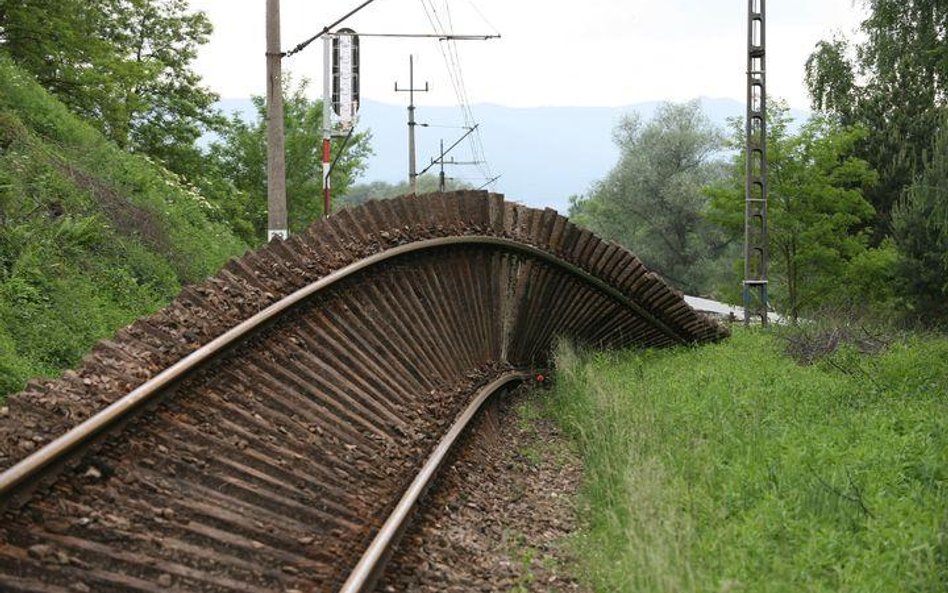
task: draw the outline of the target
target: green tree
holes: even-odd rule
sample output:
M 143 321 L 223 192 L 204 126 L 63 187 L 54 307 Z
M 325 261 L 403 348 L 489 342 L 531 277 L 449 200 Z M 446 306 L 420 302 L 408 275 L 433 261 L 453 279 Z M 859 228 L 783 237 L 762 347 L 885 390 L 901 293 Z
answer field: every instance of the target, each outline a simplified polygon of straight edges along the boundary
M 33 74 L 39 82 L 77 113 L 85 117 L 122 148 L 144 153 L 159 160 L 170 170 L 194 178 L 202 174 L 204 160 L 195 142 L 204 132 L 222 125 L 224 120 L 213 106 L 218 97 L 203 86 L 192 67 L 199 46 L 207 42 L 212 27 L 204 12 L 191 12 L 187 0 L 101 0 L 94 2 L 79 0 L 0 0 L 0 45 L 21 66 Z
M 865 258 L 868 236 L 859 228 L 873 216 L 873 209 L 862 193 L 876 182 L 877 175 L 864 160 L 851 156 L 852 147 L 865 134 L 857 129 L 845 128 L 828 117 L 815 117 L 808 121 L 796 135 L 788 131 L 789 117 L 785 106 L 772 103 L 768 141 L 769 173 L 768 221 L 770 258 L 771 297 L 794 321 L 804 311 L 813 309 L 830 301 L 844 302 L 854 288 L 843 281 L 852 262 L 858 260 L 861 266 L 869 266 L 882 258 Z M 729 180 L 725 183 L 708 188 L 707 193 L 712 199 L 709 218 L 726 228 L 735 236 L 742 236 L 744 219 L 745 152 L 735 157 Z M 742 122 L 735 121 L 732 146 L 736 149 L 744 145 L 745 133 Z
M 899 283 L 911 312 L 924 322 L 932 324 L 948 324 L 948 124 L 944 124 L 933 145 L 932 159 L 926 169 L 905 192 L 893 210 L 893 233 L 899 252 L 898 268 Z
M 286 186 L 289 226 L 291 231 L 300 232 L 323 214 L 321 149 L 322 139 L 322 102 L 307 100 L 305 93 L 308 82 L 304 80 L 295 86 L 288 78 L 284 82 L 284 102 Z M 219 173 L 231 181 L 248 198 L 230 209 L 236 219 L 250 221 L 257 242 L 266 235 L 267 209 L 266 107 L 264 98 L 257 96 L 252 99 L 258 113 L 253 121 L 248 122 L 235 115 L 223 131 L 220 140 L 212 145 L 210 154 Z M 371 152 L 368 133 L 356 133 L 349 141 L 332 174 L 331 182 L 335 204 L 365 169 L 365 160 Z M 334 157 L 342 150 L 343 139 L 336 138 L 332 153 Z
M 870 9 L 868 18 L 861 25 L 864 40 L 853 46 L 842 38 L 819 42 L 806 64 L 806 81 L 816 109 L 825 110 L 840 118 L 844 125 L 858 125 L 870 131 L 855 146 L 856 154 L 869 162 L 881 175 L 880 183 L 867 194 L 877 211 L 876 238 L 881 238 L 888 230 L 888 218 L 893 204 L 929 159 L 928 151 L 948 105 L 948 3 L 944 0 L 862 0 Z
M 105 101 L 103 97 L 113 90 L 112 64 L 116 59 L 115 47 L 106 33 L 107 3 L 78 0 L 0 0 L 0 47 L 12 57 L 17 64 L 34 75 L 40 84 L 78 112 L 90 113 Z
M 597 182 L 588 195 L 571 198 L 570 216 L 576 221 L 593 229 L 606 238 L 618 241 L 632 250 L 648 265 L 684 290 L 697 294 L 709 290 L 716 261 L 732 242 L 702 216 L 708 200 L 701 189 L 721 175 L 721 166 L 711 158 L 721 147 L 724 137 L 702 112 L 696 101 L 685 104 L 663 104 L 652 120 L 643 124 L 636 114 L 625 116 L 614 132 L 614 139 L 621 151 L 620 161 L 604 180 Z
M 349 188 L 345 195 L 340 196 L 339 205 L 343 207 L 357 206 L 371 200 L 392 198 L 412 193 L 407 179 L 396 184 L 380 181 L 354 185 Z M 421 195 L 438 191 L 439 185 L 439 176 L 424 173 L 416 179 L 417 194 Z M 452 179 L 447 179 L 445 185 L 447 191 L 452 191 L 473 188 L 469 184 Z
M 225 120 L 215 107 L 218 96 L 202 85 L 201 77 L 192 69 L 199 46 L 207 43 L 213 27 L 204 12 L 191 12 L 187 0 L 122 0 L 114 3 L 109 22 L 112 28 L 112 37 L 122 57 L 120 64 L 119 92 L 111 136 L 121 146 L 145 153 L 159 160 L 173 171 L 192 177 L 198 176 L 204 161 L 196 143 L 205 131 L 219 129 Z

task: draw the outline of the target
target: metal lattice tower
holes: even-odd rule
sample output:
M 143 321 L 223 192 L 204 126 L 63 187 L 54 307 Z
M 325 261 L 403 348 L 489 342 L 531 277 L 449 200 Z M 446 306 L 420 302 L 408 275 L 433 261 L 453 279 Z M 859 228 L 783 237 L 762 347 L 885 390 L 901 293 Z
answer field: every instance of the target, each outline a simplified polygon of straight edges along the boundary
M 748 325 L 754 316 L 759 315 L 762 325 L 766 326 L 768 321 L 768 238 L 767 207 L 768 187 L 766 63 L 766 0 L 748 0 L 748 44 L 746 138 L 745 231 L 745 243 L 744 247 L 745 267 L 743 290 L 744 322 Z

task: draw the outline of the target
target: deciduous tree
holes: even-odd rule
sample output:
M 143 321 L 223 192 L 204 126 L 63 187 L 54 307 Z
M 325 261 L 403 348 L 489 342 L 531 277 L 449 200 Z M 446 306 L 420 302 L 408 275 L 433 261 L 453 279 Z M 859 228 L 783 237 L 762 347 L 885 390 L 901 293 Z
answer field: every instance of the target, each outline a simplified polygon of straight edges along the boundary
M 806 79 L 815 108 L 833 113 L 846 125 L 859 125 L 869 132 L 854 146 L 858 155 L 880 172 L 880 183 L 866 194 L 877 210 L 876 235 L 878 240 L 888 232 L 888 217 L 894 203 L 929 159 L 929 150 L 948 106 L 948 3 L 944 0 L 862 0 L 869 9 L 869 17 L 860 25 L 864 40 L 854 45 L 840 37 L 818 43 L 806 66 Z
M 789 133 L 787 109 L 772 102 L 768 141 L 769 171 L 769 194 L 768 207 L 771 299 L 794 320 L 803 312 L 834 300 L 846 300 L 846 292 L 855 289 L 843 281 L 850 263 L 866 251 L 868 236 L 859 228 L 874 215 L 872 207 L 862 193 L 877 181 L 877 175 L 864 160 L 851 156 L 852 147 L 865 133 L 857 129 L 844 128 L 830 118 L 814 117 L 796 134 Z M 723 185 L 713 186 L 706 191 L 713 198 L 708 218 L 727 228 L 737 237 L 743 233 L 744 204 L 745 154 L 741 153 L 735 159 L 729 180 Z M 733 145 L 736 149 L 744 144 L 745 133 L 741 122 L 735 122 Z
M 354 185 L 340 198 L 340 206 L 356 206 L 371 200 L 393 198 L 411 193 L 411 189 L 407 180 L 394 184 L 383 181 L 375 181 L 370 183 Z M 417 194 L 421 195 L 438 191 L 440 182 L 438 176 L 429 174 L 423 174 L 416 179 Z M 473 189 L 469 184 L 451 179 L 447 179 L 445 185 L 447 191 L 466 189 Z
M 284 102 L 287 206 L 290 231 L 299 232 L 323 214 L 321 152 L 322 132 L 322 102 L 309 100 L 305 95 L 307 80 L 295 85 L 288 77 L 284 82 Z M 267 181 L 266 166 L 266 108 L 264 98 L 257 96 L 252 99 L 258 113 L 253 121 L 248 122 L 235 115 L 221 135 L 221 139 L 212 146 L 211 155 L 222 174 L 247 196 L 245 206 L 234 209 L 253 224 L 255 237 L 264 237 L 266 229 Z M 365 159 L 370 153 L 368 133 L 357 133 L 352 137 L 338 161 L 331 178 L 334 200 L 345 193 L 365 167 Z M 335 139 L 332 153 L 334 157 L 342 149 L 343 139 Z
M 660 107 L 652 120 L 643 124 L 637 115 L 626 116 L 614 131 L 614 139 L 621 151 L 620 160 L 606 178 L 595 184 L 588 195 L 573 198 L 569 213 L 575 220 L 628 247 L 659 273 L 685 291 L 700 293 L 709 291 L 714 263 L 724 248 L 732 242 L 701 216 L 708 202 L 701 189 L 720 175 L 721 167 L 711 158 L 722 147 L 723 137 L 702 112 L 696 101 L 685 104 L 666 104 Z
M 150 155 L 171 170 L 192 178 L 201 175 L 204 163 L 195 142 L 206 131 L 218 127 L 224 121 L 213 105 L 218 97 L 205 87 L 193 69 L 198 47 L 207 42 L 212 26 L 204 13 L 191 11 L 186 0 L 0 0 L 0 46 L 75 112 L 85 117 L 121 147 Z

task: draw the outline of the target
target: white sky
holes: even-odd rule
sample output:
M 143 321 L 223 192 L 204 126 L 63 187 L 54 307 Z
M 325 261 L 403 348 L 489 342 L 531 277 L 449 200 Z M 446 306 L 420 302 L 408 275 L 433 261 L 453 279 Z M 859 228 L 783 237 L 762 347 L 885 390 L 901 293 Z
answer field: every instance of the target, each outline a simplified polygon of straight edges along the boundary
M 502 34 L 501 40 L 457 42 L 470 103 L 492 103 L 516 107 L 549 106 L 617 106 L 652 100 L 686 100 L 700 96 L 744 99 L 746 51 L 746 0 L 585 0 L 579 3 L 556 0 L 429 0 L 446 20 L 449 7 L 455 34 Z M 201 50 L 196 68 L 207 84 L 224 98 L 241 98 L 265 93 L 265 0 L 191 0 L 192 8 L 206 11 L 216 28 L 210 43 Z M 803 83 L 803 64 L 816 42 L 836 31 L 851 32 L 861 19 L 862 10 L 850 0 L 773 0 L 768 3 L 768 94 L 787 99 L 793 107 L 806 109 L 809 104 Z M 433 91 L 417 101 L 427 105 L 457 105 L 437 40 L 362 39 L 362 98 L 401 105 L 407 98 L 392 92 L 395 81 L 408 85 L 408 54 L 416 55 L 416 85 L 429 81 Z M 420 0 L 378 0 L 343 25 L 362 33 L 428 33 L 433 32 Z M 284 51 L 306 39 L 359 4 L 360 0 L 281 0 Z M 298 77 L 311 78 L 311 95 L 321 94 L 322 45 L 320 41 L 285 62 L 285 68 Z

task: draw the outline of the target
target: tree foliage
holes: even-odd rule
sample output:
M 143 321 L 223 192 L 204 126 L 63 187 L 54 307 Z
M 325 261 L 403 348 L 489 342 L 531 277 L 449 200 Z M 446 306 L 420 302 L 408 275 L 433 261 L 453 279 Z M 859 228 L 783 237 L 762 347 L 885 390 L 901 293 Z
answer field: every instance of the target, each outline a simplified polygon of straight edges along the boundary
M 410 184 L 406 180 L 395 184 L 382 181 L 353 185 L 347 190 L 346 194 L 340 197 L 339 205 L 343 207 L 357 206 L 371 200 L 393 198 L 411 193 Z M 420 195 L 437 192 L 439 188 L 439 176 L 426 174 L 419 176 L 416 180 L 416 193 Z M 447 191 L 467 189 L 473 189 L 469 184 L 448 178 L 445 184 Z
M 768 141 L 769 171 L 769 190 L 768 209 L 771 297 L 791 318 L 835 299 L 843 300 L 852 288 L 843 281 L 852 262 L 858 260 L 864 267 L 877 260 L 865 258 L 868 236 L 859 229 L 875 212 L 862 193 L 876 182 L 877 176 L 866 161 L 850 155 L 854 144 L 865 136 L 861 130 L 843 127 L 830 118 L 814 117 L 795 135 L 788 130 L 789 118 L 785 107 L 772 103 Z M 737 235 L 742 233 L 744 222 L 745 153 L 740 153 L 735 159 L 728 182 L 707 190 L 712 199 L 709 217 Z M 740 122 L 736 122 L 732 144 L 736 148 L 744 144 L 745 132 Z
M 887 218 L 894 203 L 929 159 L 929 151 L 948 104 L 948 3 L 944 0 L 862 0 L 870 9 L 869 17 L 860 26 L 865 39 L 854 46 L 842 38 L 819 42 L 806 64 L 806 81 L 816 109 L 825 110 L 839 117 L 844 124 L 864 127 L 871 132 L 860 140 L 856 147 L 858 155 L 871 163 L 881 174 L 881 182 L 868 194 L 880 217 L 877 223 L 877 236 L 881 237 L 887 230 Z
M 85 117 L 122 148 L 145 153 L 159 160 L 172 171 L 194 177 L 201 172 L 203 161 L 195 142 L 207 129 L 214 129 L 224 122 L 214 107 L 217 96 L 204 87 L 192 67 L 199 46 L 207 42 L 212 26 L 204 13 L 191 11 L 186 0 L 0 0 L 0 46 L 21 66 L 33 74 L 41 84 L 77 113 Z
M 636 114 L 625 116 L 614 132 L 614 139 L 621 151 L 620 161 L 604 180 L 596 183 L 588 195 L 573 198 L 569 214 L 578 222 L 588 226 L 607 238 L 618 241 L 633 251 L 651 267 L 684 290 L 695 293 L 706 292 L 709 288 L 714 262 L 731 242 L 701 216 L 708 201 L 701 189 L 718 177 L 721 168 L 711 158 L 724 142 L 721 134 L 702 112 L 699 103 L 695 101 L 687 104 L 663 104 L 652 120 L 643 124 Z
M 322 136 L 322 101 L 310 101 L 305 95 L 307 80 L 295 85 L 288 77 L 284 80 L 284 101 L 286 188 L 289 228 L 293 232 L 300 232 L 323 214 L 321 150 Z M 266 106 L 264 98 L 258 96 L 252 98 L 258 114 L 254 120 L 248 122 L 235 115 L 223 130 L 219 141 L 212 145 L 210 154 L 220 174 L 231 181 L 242 196 L 236 199 L 228 209 L 236 219 L 249 222 L 253 236 L 258 239 L 266 234 L 267 212 Z M 371 152 L 368 133 L 356 133 L 343 150 L 343 139 L 334 139 L 332 157 L 344 150 L 333 171 L 331 181 L 335 204 L 365 168 L 365 159 Z
M 905 192 L 893 210 L 893 225 L 894 237 L 900 253 L 898 268 L 900 283 L 912 313 L 926 322 L 948 324 L 948 122 L 933 143 L 933 157 L 926 169 Z

